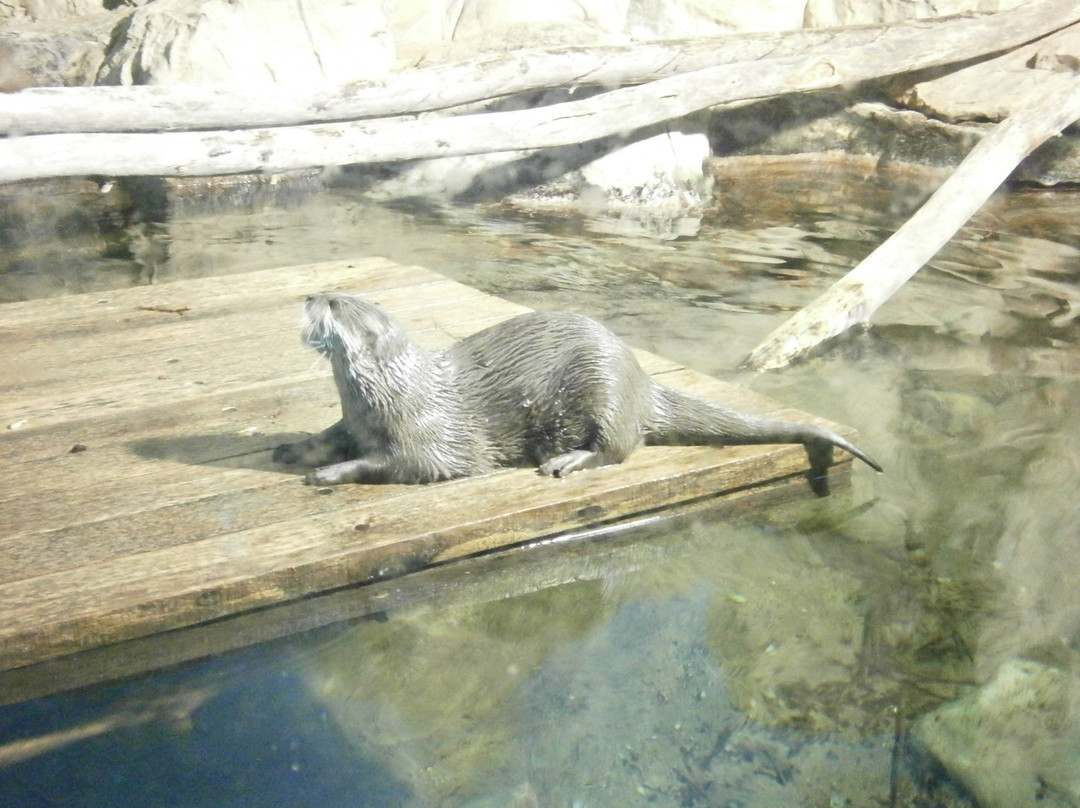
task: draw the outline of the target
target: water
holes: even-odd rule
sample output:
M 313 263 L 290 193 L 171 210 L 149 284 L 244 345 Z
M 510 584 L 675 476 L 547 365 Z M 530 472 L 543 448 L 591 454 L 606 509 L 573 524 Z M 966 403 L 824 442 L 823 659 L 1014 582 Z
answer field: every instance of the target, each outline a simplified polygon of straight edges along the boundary
M 875 316 L 872 330 L 846 338 L 823 357 L 771 375 L 738 375 L 731 370 L 768 332 L 875 248 L 935 188 L 937 178 L 819 165 L 719 177 L 716 205 L 701 218 L 674 222 L 535 217 L 527 213 L 403 204 L 376 207 L 344 187 L 289 205 L 94 226 L 85 223 L 38 256 L 24 221 L 0 219 L 9 259 L 0 286 L 3 300 L 369 254 L 415 263 L 534 307 L 574 309 L 597 316 L 634 344 L 859 429 L 860 443 L 887 467 L 885 476 L 857 469 L 851 496 L 790 504 L 745 520 L 700 514 L 571 545 L 548 546 L 468 564 L 470 585 L 459 566 L 417 580 L 414 601 L 377 619 L 336 627 L 129 682 L 0 709 L 0 805 L 608 806 L 973 805 L 965 789 L 906 736 L 920 716 L 961 696 L 1019 657 L 1073 677 L 1080 674 L 1079 430 L 1080 200 L 1075 193 L 1020 190 L 997 196 L 937 259 Z M 984 804 L 1076 805 L 1080 800 L 1076 699 L 1003 777 L 1011 791 L 980 792 Z

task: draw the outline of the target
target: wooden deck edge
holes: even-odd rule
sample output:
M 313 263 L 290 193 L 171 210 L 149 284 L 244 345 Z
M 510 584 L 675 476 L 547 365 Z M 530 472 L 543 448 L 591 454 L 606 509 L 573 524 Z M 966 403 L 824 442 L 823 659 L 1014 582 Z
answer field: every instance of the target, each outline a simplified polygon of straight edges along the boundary
M 344 503 L 342 508 L 231 533 L 227 544 L 213 539 L 134 556 L 130 566 L 115 559 L 94 568 L 107 574 L 120 568 L 133 579 L 123 590 L 111 590 L 107 605 L 92 591 L 83 591 L 74 602 L 57 593 L 78 580 L 74 570 L 49 577 L 49 589 L 43 587 L 44 578 L 33 578 L 4 587 L 13 601 L 29 604 L 22 617 L 0 630 L 0 670 L 16 668 L 48 659 L 220 619 L 354 585 L 384 579 L 456 558 L 521 543 L 536 537 L 589 526 L 711 496 L 720 497 L 793 475 L 807 491 L 805 452 L 797 444 L 766 447 L 734 446 L 719 451 L 709 447 L 653 447 L 640 451 L 624 463 L 572 476 L 553 489 L 551 480 L 524 469 L 517 471 L 517 509 L 511 512 L 462 512 L 454 498 L 441 497 L 433 502 L 413 492 L 394 519 L 382 514 L 378 500 L 361 499 Z M 261 548 L 264 558 L 242 576 L 221 567 L 242 548 Z M 477 476 L 441 483 L 460 497 L 491 481 Z M 146 601 L 140 582 L 150 575 L 163 582 L 163 596 Z M 38 619 L 48 620 L 49 632 L 41 635 Z M 297 544 L 300 533 L 310 538 Z
M 744 522 L 760 512 L 761 508 L 812 497 L 802 472 L 678 503 L 658 509 L 525 540 L 515 544 L 449 559 L 443 563 L 392 577 L 235 614 L 215 620 L 39 661 L 0 672 L 0 706 L 136 676 L 147 672 L 177 666 L 249 646 L 360 619 L 415 604 L 462 597 L 468 581 L 480 581 L 477 575 L 461 576 L 460 566 L 486 560 L 483 575 L 505 575 L 505 569 L 497 561 L 515 555 L 517 565 L 529 564 L 530 549 L 542 544 L 594 542 L 604 555 L 604 539 L 613 534 L 625 534 L 641 524 L 701 511 Z M 847 457 L 830 468 L 829 479 L 833 497 L 849 491 L 852 462 Z M 521 590 L 508 593 L 521 594 L 541 587 L 530 587 L 529 580 L 514 576 Z M 589 565 L 581 574 L 591 569 L 609 569 L 607 565 Z

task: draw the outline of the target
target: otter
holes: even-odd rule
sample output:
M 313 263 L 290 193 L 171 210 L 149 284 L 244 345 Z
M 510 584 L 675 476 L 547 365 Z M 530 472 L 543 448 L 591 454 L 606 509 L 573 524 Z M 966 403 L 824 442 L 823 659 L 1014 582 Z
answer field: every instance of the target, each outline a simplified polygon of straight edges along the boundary
M 358 296 L 324 292 L 306 299 L 302 340 L 330 360 L 341 403 L 342 419 L 322 432 L 303 441 L 277 446 L 272 456 L 277 463 L 314 467 L 303 482 L 321 486 L 349 483 L 423 483 L 482 474 L 503 466 L 536 466 L 543 475 L 560 477 L 575 471 L 622 462 L 641 445 L 708 445 L 800 443 L 809 454 L 811 488 L 820 496 L 828 493 L 826 473 L 836 446 L 881 472 L 879 463 L 838 434 L 815 425 L 754 417 L 677 391 L 652 380 L 640 366 L 628 345 L 597 321 L 579 314 L 540 311 L 519 315 L 470 336 L 443 350 L 427 351 L 410 339 L 402 325 L 381 307 Z

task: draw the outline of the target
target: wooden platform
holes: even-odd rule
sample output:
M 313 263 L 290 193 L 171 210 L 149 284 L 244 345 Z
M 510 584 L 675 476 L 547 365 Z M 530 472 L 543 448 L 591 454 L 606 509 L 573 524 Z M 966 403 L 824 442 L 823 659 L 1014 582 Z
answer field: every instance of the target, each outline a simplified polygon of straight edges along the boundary
M 300 345 L 297 329 L 304 295 L 323 289 L 357 290 L 393 310 L 421 344 L 436 348 L 524 309 L 421 269 L 369 258 L 0 306 L 0 640 L 0 702 L 254 641 L 268 634 L 241 629 L 269 610 L 288 614 L 270 634 L 296 630 L 337 619 L 322 598 L 461 556 L 708 498 L 736 499 L 784 486 L 808 497 L 803 450 L 796 446 L 642 449 L 625 464 L 553 480 L 525 468 L 429 486 L 351 486 L 321 491 L 302 485 L 296 472 L 272 464 L 269 448 L 331 424 L 340 414 L 327 363 Z M 645 367 L 671 385 L 743 408 L 797 419 L 807 417 L 653 355 L 639 354 Z M 204 627 L 213 641 L 187 643 L 183 652 L 159 653 L 154 637 L 180 635 Z M 122 661 L 92 673 L 104 652 Z

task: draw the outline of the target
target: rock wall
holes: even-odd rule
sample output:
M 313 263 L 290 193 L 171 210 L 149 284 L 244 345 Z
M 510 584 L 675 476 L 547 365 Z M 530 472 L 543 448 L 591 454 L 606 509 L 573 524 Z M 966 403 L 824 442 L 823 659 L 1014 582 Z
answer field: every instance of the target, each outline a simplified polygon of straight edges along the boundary
M 807 0 L 805 7 L 804 27 L 824 27 L 897 22 L 907 20 L 977 12 L 988 13 L 1012 8 L 1023 4 L 1027 0 Z
M 1001 10 L 1019 5 L 1023 0 L 761 0 L 753 4 L 732 4 L 726 0 L 552 0 L 541 4 L 516 0 L 104 0 L 15 0 L 0 7 L 8 22 L 0 26 L 0 91 L 17 91 L 31 84 L 197 84 L 237 83 L 246 86 L 291 83 L 307 85 L 359 81 L 417 65 L 527 47 L 616 43 L 810 27 L 892 22 L 919 17 Z M 891 88 L 893 105 L 922 112 L 931 129 L 936 121 L 958 124 L 998 120 L 1047 81 L 1063 80 L 1080 65 L 1080 35 L 1065 33 L 1021 51 L 919 84 L 904 76 Z M 510 169 L 498 168 L 487 156 L 420 166 L 421 178 L 453 195 L 463 188 L 532 169 L 516 156 L 497 159 Z M 633 188 L 606 186 L 610 202 L 685 199 L 687 188 L 704 188 L 708 177 L 702 172 L 655 195 L 653 179 L 635 183 Z M 822 147 L 800 139 L 797 115 L 778 121 L 765 115 L 759 122 L 768 132 L 748 147 L 753 154 L 772 147 L 765 143 L 787 139 L 789 151 L 817 151 Z M 1080 161 L 1071 144 L 1064 154 L 1051 154 L 1036 174 L 1048 182 L 1071 181 L 1080 175 L 1070 166 Z M 731 109 L 706 122 L 714 153 L 732 153 L 720 140 Z M 555 163 L 568 162 L 582 170 L 579 184 L 594 188 L 578 151 L 555 155 Z M 685 158 L 673 156 L 662 170 L 649 169 L 651 178 L 687 171 Z M 841 108 L 854 109 L 859 87 L 844 90 Z M 819 104 L 820 98 L 806 94 L 790 97 L 793 106 Z M 827 148 L 846 149 L 843 127 L 830 132 L 842 142 Z M 955 134 L 963 147 L 972 132 L 962 126 Z M 919 134 L 909 141 L 914 152 L 922 148 Z M 685 127 L 685 122 L 671 122 L 673 132 Z M 873 128 L 873 115 L 860 121 Z
M 563 44 L 583 45 L 841 25 L 868 24 L 976 11 L 987 12 L 1018 6 L 1023 0 L 763 0 L 750 4 L 734 4 L 724 0 L 550 0 L 541 4 L 520 0 L 13 0 L 0 4 L 0 38 L 13 42 L 12 66 L 37 74 L 38 84 L 213 82 L 225 81 L 266 82 L 357 79 L 377 75 L 389 68 L 473 55 L 477 52 Z M 63 67 L 46 71 L 26 44 L 52 40 L 53 60 Z
M 98 74 L 98 84 L 190 84 L 241 83 L 247 85 L 290 83 L 343 82 L 382 75 L 393 65 L 394 47 L 380 0 L 226 0 L 157 0 L 136 10 L 116 30 L 113 43 Z
M 986 12 L 1017 6 L 1022 0 L 764 0 L 751 4 L 733 4 L 725 0 L 551 0 L 542 4 L 513 0 L 297 0 L 153 0 L 135 12 L 110 51 L 110 63 L 123 62 L 126 67 L 104 69 L 101 77 L 107 81 L 204 83 L 238 77 L 280 81 L 296 76 L 321 75 L 306 65 L 321 62 L 322 75 L 356 77 L 381 73 L 396 54 L 399 69 L 418 62 L 468 57 L 486 51 L 569 44 L 577 45 L 707 36 L 741 32 L 790 30 L 805 27 L 868 24 L 975 11 Z

